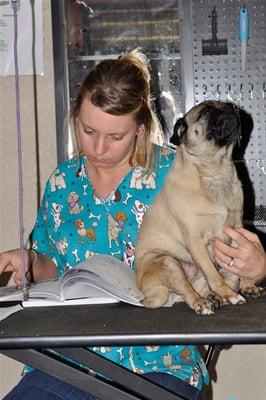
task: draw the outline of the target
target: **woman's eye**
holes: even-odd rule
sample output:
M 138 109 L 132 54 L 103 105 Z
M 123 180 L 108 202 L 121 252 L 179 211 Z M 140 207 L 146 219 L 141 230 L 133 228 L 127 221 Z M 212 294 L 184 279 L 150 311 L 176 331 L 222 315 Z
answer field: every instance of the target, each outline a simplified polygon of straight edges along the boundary
M 95 133 L 93 131 L 84 129 L 84 132 L 88 135 L 92 135 Z
M 111 140 L 114 141 L 118 141 L 122 140 L 123 136 L 121 136 L 111 135 Z

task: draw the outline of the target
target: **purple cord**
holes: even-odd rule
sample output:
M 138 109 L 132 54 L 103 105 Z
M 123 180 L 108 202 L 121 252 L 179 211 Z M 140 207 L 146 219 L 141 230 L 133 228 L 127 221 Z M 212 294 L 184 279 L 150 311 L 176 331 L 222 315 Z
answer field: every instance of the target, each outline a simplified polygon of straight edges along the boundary
M 17 0 L 12 0 L 12 5 L 14 12 L 14 53 L 15 75 L 16 103 L 16 113 L 17 135 L 17 146 L 18 166 L 19 188 L 19 231 L 20 243 L 21 265 L 22 283 L 23 297 L 25 301 L 27 297 L 26 289 L 27 283 L 25 272 L 25 259 L 24 236 L 23 205 L 23 171 L 22 154 L 21 131 L 20 105 L 19 79 L 18 57 L 17 54 L 17 38 L 18 34 L 17 13 Z

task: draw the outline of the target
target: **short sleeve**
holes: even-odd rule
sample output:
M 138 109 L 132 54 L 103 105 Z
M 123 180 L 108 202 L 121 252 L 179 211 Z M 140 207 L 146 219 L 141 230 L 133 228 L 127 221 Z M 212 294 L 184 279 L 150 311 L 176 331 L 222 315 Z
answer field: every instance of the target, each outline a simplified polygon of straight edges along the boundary
M 39 253 L 45 255 L 49 258 L 56 262 L 55 257 L 54 251 L 54 247 L 51 242 L 52 238 L 49 234 L 48 223 L 48 215 L 50 207 L 50 186 L 48 180 L 45 190 L 41 203 L 37 216 L 36 222 L 30 235 L 30 241 L 31 247 Z

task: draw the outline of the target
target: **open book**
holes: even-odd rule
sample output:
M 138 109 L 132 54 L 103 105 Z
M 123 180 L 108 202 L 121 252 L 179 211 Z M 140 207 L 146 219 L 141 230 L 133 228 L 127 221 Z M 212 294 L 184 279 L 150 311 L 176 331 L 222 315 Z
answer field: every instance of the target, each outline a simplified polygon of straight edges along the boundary
M 15 287 L 6 287 L 0 288 L 0 302 L 9 302 L 13 301 L 22 302 L 23 307 L 44 306 L 91 304 L 124 302 L 139 306 L 142 306 L 143 295 L 138 290 L 135 283 L 135 272 L 126 264 L 112 256 L 96 254 L 74 267 L 65 271 L 61 277 L 52 280 L 31 284 L 27 290 L 27 300 L 23 300 L 23 292 Z

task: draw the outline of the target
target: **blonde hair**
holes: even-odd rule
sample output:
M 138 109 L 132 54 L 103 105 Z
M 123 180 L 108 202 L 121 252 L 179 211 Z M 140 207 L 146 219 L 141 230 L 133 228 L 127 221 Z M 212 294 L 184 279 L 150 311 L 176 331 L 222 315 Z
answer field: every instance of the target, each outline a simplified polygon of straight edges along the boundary
M 138 165 L 146 169 L 152 169 L 155 156 L 153 143 L 163 144 L 163 135 L 160 123 L 155 111 L 154 104 L 150 91 L 150 80 L 149 63 L 146 57 L 138 48 L 130 52 L 122 54 L 116 59 L 110 59 L 104 60 L 95 66 L 86 76 L 80 88 L 76 99 L 73 105 L 71 115 L 74 120 L 78 116 L 83 99 L 88 97 L 94 106 L 98 107 L 105 112 L 114 115 L 132 115 L 138 125 L 144 124 L 145 128 L 144 134 L 137 136 L 134 150 L 130 160 L 130 166 Z M 78 139 L 76 134 L 77 146 L 78 144 Z

